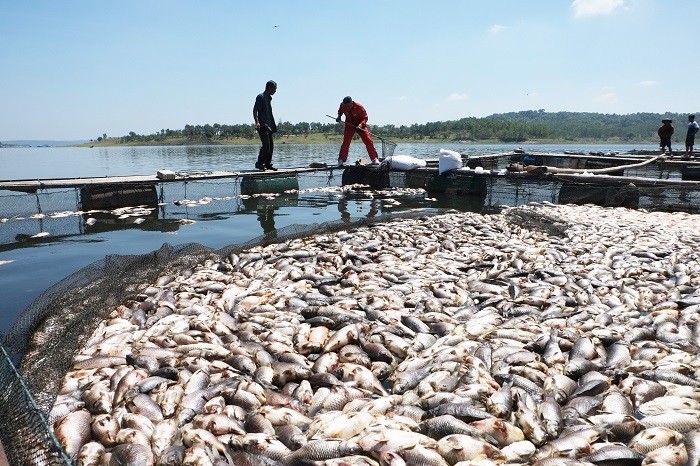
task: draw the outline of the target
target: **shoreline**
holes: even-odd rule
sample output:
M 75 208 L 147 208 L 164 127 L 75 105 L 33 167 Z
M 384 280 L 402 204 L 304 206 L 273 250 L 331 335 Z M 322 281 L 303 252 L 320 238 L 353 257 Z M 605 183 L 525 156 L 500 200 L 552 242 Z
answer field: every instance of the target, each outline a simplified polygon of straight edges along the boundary
M 641 141 L 597 140 L 583 139 L 579 140 L 547 139 L 530 140 L 515 142 L 506 142 L 498 140 L 463 140 L 383 138 L 397 144 L 435 144 L 439 143 L 454 144 L 478 144 L 511 145 L 515 147 L 539 144 L 563 145 L 561 146 L 587 144 L 591 145 L 620 144 L 639 145 L 644 146 L 649 145 L 658 146 L 658 141 Z M 133 147 L 205 145 L 260 145 L 257 138 L 239 138 L 214 140 L 210 139 L 186 140 L 178 138 L 158 141 L 144 141 L 120 143 L 113 140 L 98 142 L 91 142 L 70 146 L 74 147 L 115 147 L 124 146 Z M 276 144 L 292 145 L 299 144 L 313 144 L 342 143 L 342 136 L 338 136 L 309 137 L 287 136 L 280 136 L 275 139 Z M 375 145 L 382 144 L 380 139 L 376 137 Z

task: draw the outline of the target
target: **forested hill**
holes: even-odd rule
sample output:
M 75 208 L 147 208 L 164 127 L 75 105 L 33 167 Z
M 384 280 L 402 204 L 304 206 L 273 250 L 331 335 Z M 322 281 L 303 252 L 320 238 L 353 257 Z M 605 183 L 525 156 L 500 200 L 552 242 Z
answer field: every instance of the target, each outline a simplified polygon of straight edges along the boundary
M 623 141 L 640 141 L 657 138 L 656 132 L 663 118 L 671 118 L 676 129 L 676 136 L 685 136 L 688 114 L 656 113 L 637 113 L 624 115 L 577 112 L 546 112 L 542 110 L 525 111 L 491 115 L 485 118 L 490 120 L 516 122 L 543 127 L 547 130 L 548 138 L 559 139 L 619 139 Z
M 638 113 L 625 115 L 573 112 L 546 112 L 542 110 L 525 111 L 491 115 L 483 118 L 469 117 L 456 120 L 407 125 L 371 125 L 372 132 L 386 138 L 422 140 L 483 141 L 523 142 L 530 140 L 598 141 L 635 143 L 657 141 L 656 132 L 663 118 L 672 118 L 676 129 L 675 140 L 682 140 L 685 136 L 688 114 L 676 114 Z M 165 129 L 150 135 L 140 135 L 132 132 L 125 136 L 109 139 L 121 143 L 155 143 L 178 139 L 195 143 L 217 142 L 232 139 L 258 139 L 252 124 L 217 124 L 187 125 L 181 130 Z M 342 134 L 343 125 L 335 123 L 304 122 L 294 123 L 280 121 L 278 125 L 279 132 L 278 137 L 285 136 L 304 138 L 314 135 L 323 137 Z M 106 134 L 96 140 L 108 139 Z

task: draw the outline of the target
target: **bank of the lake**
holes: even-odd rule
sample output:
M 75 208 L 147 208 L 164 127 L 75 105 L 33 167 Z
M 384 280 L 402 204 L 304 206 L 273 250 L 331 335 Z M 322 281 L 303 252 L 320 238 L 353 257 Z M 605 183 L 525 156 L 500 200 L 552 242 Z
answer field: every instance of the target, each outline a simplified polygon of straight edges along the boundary
M 600 145 L 614 144 L 637 145 L 658 144 L 658 141 L 651 139 L 641 140 L 624 140 L 620 138 L 611 138 L 604 140 L 590 138 L 562 139 L 531 139 L 520 141 L 504 141 L 495 139 L 477 140 L 453 140 L 437 138 L 402 138 L 384 137 L 380 134 L 375 136 L 375 143 L 380 144 L 382 139 L 398 144 L 476 144 L 524 146 L 545 144 L 566 146 L 579 144 Z M 175 146 L 214 145 L 247 145 L 260 143 L 256 137 L 249 138 L 200 138 L 196 139 L 182 138 L 167 138 L 155 140 L 144 140 L 123 142 L 121 138 L 110 138 L 100 141 L 91 141 L 76 145 L 76 147 L 94 147 Z M 325 144 L 332 143 L 341 144 L 343 137 L 338 134 L 315 133 L 307 135 L 276 135 L 275 144 Z M 356 137 L 355 142 L 360 141 Z

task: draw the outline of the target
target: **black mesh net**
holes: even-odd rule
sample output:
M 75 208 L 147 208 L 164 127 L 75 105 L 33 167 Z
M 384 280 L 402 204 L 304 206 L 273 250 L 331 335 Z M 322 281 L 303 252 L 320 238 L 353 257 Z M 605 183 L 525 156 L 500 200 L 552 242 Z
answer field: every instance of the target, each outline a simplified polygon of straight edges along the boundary
M 382 139 L 382 158 L 384 158 L 389 157 L 393 155 L 397 145 L 396 143 L 386 140 Z
M 47 423 L 45 413 L 35 402 L 21 377 L 17 372 L 6 351 L 0 345 L 0 412 L 0 416 L 3 420 L 0 426 L 0 440 L 5 451 L 5 455 L 10 465 L 57 465 L 72 464 L 59 445 Z

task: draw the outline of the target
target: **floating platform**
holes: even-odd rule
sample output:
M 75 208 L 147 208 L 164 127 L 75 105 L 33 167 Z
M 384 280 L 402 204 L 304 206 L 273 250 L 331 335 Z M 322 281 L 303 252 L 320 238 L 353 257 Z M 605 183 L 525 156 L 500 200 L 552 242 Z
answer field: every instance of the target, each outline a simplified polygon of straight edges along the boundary
M 80 195 L 79 202 L 82 210 L 109 209 L 139 205 L 154 206 L 162 199 L 155 187 L 168 183 L 183 183 L 222 179 L 235 179 L 240 181 L 241 194 L 251 195 L 261 193 L 281 193 L 299 188 L 298 175 L 304 173 L 334 170 L 338 167 L 318 167 L 316 168 L 298 168 L 280 169 L 276 171 L 248 171 L 234 172 L 220 171 L 189 173 L 177 173 L 164 170 L 155 175 L 114 176 L 83 178 L 66 178 L 23 180 L 10 180 L 0 181 L 0 190 L 5 190 L 32 194 L 42 190 L 69 189 L 79 190 Z
M 377 188 L 391 188 L 395 187 L 422 188 L 430 193 L 449 196 L 464 196 L 476 199 L 484 210 L 496 210 L 503 206 L 515 206 L 534 201 L 546 201 L 554 203 L 594 204 L 608 206 L 700 213 L 700 161 L 662 158 L 657 155 L 641 155 L 608 156 L 573 154 L 538 154 L 511 152 L 464 158 L 465 167 L 439 174 L 437 169 L 430 166 L 409 171 L 374 170 L 363 166 L 348 166 L 343 173 L 343 185 L 362 184 Z
M 295 176 L 300 173 L 334 170 L 338 167 L 320 167 L 318 168 L 298 168 L 280 169 L 276 171 L 250 171 L 230 172 L 226 171 L 194 172 L 190 173 L 186 172 L 175 173 L 174 177 L 159 177 L 155 175 L 108 176 L 102 177 L 74 178 L 35 179 L 15 180 L 0 180 L 0 190 L 5 190 L 31 193 L 44 189 L 77 188 L 87 188 L 95 186 L 126 186 L 133 185 L 142 186 L 173 182 L 199 181 L 226 178 L 257 179 L 266 178 Z
M 700 212 L 700 160 L 637 153 L 620 154 L 531 152 L 519 151 L 463 157 L 464 167 L 439 175 L 437 159 L 428 159 L 426 167 L 408 171 L 389 170 L 384 166 L 364 165 L 304 167 L 283 169 L 276 171 L 244 171 L 236 172 L 218 171 L 185 173 L 161 172 L 155 175 L 0 181 L 0 189 L 35 194 L 40 191 L 72 188 L 79 192 L 79 205 L 84 210 L 146 205 L 152 206 L 162 201 L 162 186 L 169 183 L 180 183 L 187 187 L 189 182 L 226 179 L 235 183 L 241 194 L 281 193 L 299 188 L 298 177 L 302 173 L 342 171 L 342 185 L 362 184 L 375 188 L 420 188 L 434 194 L 471 197 L 485 209 L 496 209 L 504 205 L 514 206 L 533 201 L 547 201 L 557 203 L 594 203 L 599 205 Z M 156 186 L 161 186 L 161 195 L 157 191 Z

